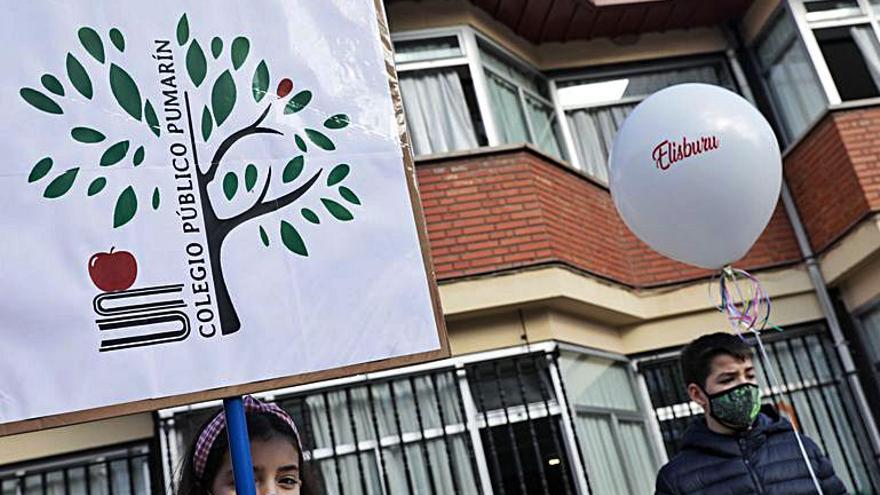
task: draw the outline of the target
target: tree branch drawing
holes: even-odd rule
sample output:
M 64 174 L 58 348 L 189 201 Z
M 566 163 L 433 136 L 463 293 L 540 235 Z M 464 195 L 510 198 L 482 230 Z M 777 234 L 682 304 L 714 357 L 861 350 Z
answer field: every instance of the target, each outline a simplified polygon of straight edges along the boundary
M 271 212 L 282 211 L 289 216 L 292 205 L 301 201 L 306 194 L 324 187 L 318 196 L 321 208 L 302 206 L 297 215 L 279 221 L 277 234 L 285 248 L 295 255 L 308 258 L 309 252 L 298 226 L 322 224 L 318 211 L 324 210 L 335 220 L 346 222 L 355 219 L 351 208 L 361 206 L 360 198 L 343 183 L 352 170 L 349 164 L 337 163 L 326 175 L 322 167 L 306 172 L 316 153 L 326 158 L 336 151 L 336 145 L 328 134 L 345 129 L 350 123 L 349 117 L 341 112 L 318 120 L 325 130 L 307 127 L 292 135 L 293 153 L 280 173 L 281 185 L 286 189 L 278 197 L 269 198 L 269 190 L 279 182 L 271 164 L 247 163 L 243 171 L 224 161 L 229 151 L 244 140 L 289 138 L 283 131 L 264 124 L 274 105 L 284 104 L 283 115 L 297 114 L 307 108 L 315 96 L 308 88 L 293 92 L 293 81 L 286 77 L 279 79 L 274 95 L 269 95 L 270 73 L 265 59 L 254 66 L 250 91 L 255 118 L 251 124 L 224 134 L 228 120 L 240 99 L 233 74 L 247 66 L 251 42 L 244 36 L 235 37 L 229 45 L 228 58 L 223 56 L 225 41 L 216 35 L 210 42 L 210 60 L 190 30 L 188 18 L 184 13 L 177 22 L 176 40 L 181 50 L 185 49 L 185 68 L 194 92 L 210 90 L 210 102 L 201 109 L 198 131 L 192 127 L 193 116 L 188 92 L 184 92 L 186 112 L 192 134 L 199 133 L 204 147 L 223 137 L 206 166 L 196 165 L 196 176 L 222 334 L 237 332 L 241 324 L 224 277 L 221 254 L 224 242 L 230 233 L 251 221 L 262 223 Z M 105 149 L 98 160 L 100 167 L 118 167 L 128 155 L 134 168 L 146 160 L 143 139 L 161 139 L 161 128 L 155 109 L 148 99 L 142 99 L 137 83 L 122 66 L 110 61 L 100 34 L 94 28 L 84 27 L 77 32 L 80 43 L 91 59 L 86 67 L 74 53 L 67 53 L 65 68 L 68 82 L 79 95 L 89 101 L 99 92 L 109 90 L 117 105 L 130 120 L 146 122 L 143 135 L 115 142 Z M 65 115 L 58 101 L 66 97 L 65 85 L 51 73 L 41 76 L 42 89 L 22 88 L 19 95 L 31 106 L 51 116 Z M 138 210 L 138 190 L 130 184 L 123 186 L 114 204 L 113 228 L 122 228 L 133 220 Z M 55 175 L 42 194 L 50 201 L 62 197 L 75 189 L 79 166 Z M 93 126 L 73 125 L 70 136 L 81 146 L 91 146 L 106 141 L 106 136 Z M 38 183 L 52 172 L 54 162 L 50 155 L 36 161 L 28 178 L 28 183 Z M 243 195 L 252 198 L 246 208 L 224 218 L 218 217 L 217 208 L 223 201 L 230 202 Z M 125 37 L 117 28 L 109 29 L 108 38 L 115 49 L 114 58 L 121 58 L 125 50 Z M 99 196 L 108 186 L 108 178 L 100 176 L 87 185 L 86 196 Z M 94 84 L 89 70 L 106 70 L 109 85 Z M 264 247 L 270 247 L 271 237 L 262 224 L 256 232 Z M 159 210 L 162 192 L 154 185 L 151 195 L 152 209 Z M 209 194 L 209 185 L 219 180 L 222 194 Z

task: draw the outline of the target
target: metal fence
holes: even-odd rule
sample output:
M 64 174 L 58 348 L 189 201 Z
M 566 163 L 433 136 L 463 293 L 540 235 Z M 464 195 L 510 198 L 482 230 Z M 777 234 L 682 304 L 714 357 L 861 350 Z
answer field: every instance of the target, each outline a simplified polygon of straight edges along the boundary
M 65 459 L 20 469 L 13 467 L 0 471 L 0 494 L 5 495 L 147 495 L 152 494 L 150 476 L 150 454 L 146 445 L 125 449 L 98 453 L 82 458 Z
M 437 368 L 340 381 L 336 384 L 301 387 L 274 397 L 275 402 L 289 412 L 299 426 L 312 469 L 328 494 L 538 494 L 578 494 L 570 453 L 578 444 L 566 431 L 552 373 L 556 373 L 554 352 L 537 352 L 478 362 L 458 362 Z M 177 412 L 162 419 L 163 444 L 169 446 L 164 468 L 175 473 L 181 456 L 202 424 L 218 410 L 198 409 Z
M 878 453 L 873 451 L 864 419 L 858 414 L 852 390 L 825 328 L 821 323 L 798 329 L 765 335 L 764 341 L 770 360 L 768 365 L 756 359 L 756 366 L 762 379 L 764 402 L 773 405 L 816 442 L 831 460 L 839 477 L 844 481 L 851 493 L 880 493 L 880 474 L 878 470 Z M 688 398 L 677 355 L 641 360 L 638 367 L 645 381 L 660 428 L 668 455 L 672 457 L 680 449 L 680 443 L 689 424 L 702 410 Z M 772 366 L 781 384 L 777 387 L 771 387 L 766 366 Z

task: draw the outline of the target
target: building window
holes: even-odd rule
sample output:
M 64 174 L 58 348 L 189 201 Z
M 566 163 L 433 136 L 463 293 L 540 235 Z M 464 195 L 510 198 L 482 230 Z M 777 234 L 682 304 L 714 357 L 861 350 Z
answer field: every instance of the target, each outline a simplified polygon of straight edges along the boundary
M 486 42 L 480 42 L 480 59 L 486 73 L 487 84 L 496 125 L 501 143 L 531 143 L 543 151 L 558 158 L 563 158 L 560 133 L 554 109 L 549 97 L 549 92 L 546 82 L 542 76 L 502 53 L 499 49 Z
M 572 464 L 565 454 L 561 413 L 551 379 L 547 356 L 539 353 L 528 356 L 472 364 L 467 369 L 468 380 L 476 408 L 483 448 L 487 455 L 490 479 L 497 493 L 541 493 L 554 494 L 575 493 Z
M 580 77 L 576 76 L 557 79 L 557 99 L 565 114 L 565 118 L 572 137 L 578 168 L 603 182 L 608 180 L 608 159 L 616 131 L 636 105 L 655 91 L 680 83 L 697 82 L 719 85 L 737 91 L 725 62 L 719 58 L 711 61 L 691 62 L 670 66 L 610 73 L 600 76 Z
M 814 32 L 841 99 L 845 101 L 880 96 L 880 47 L 870 25 L 863 25 L 818 29 Z
M 394 41 L 395 57 L 409 132 L 415 155 L 433 154 L 473 148 L 487 144 L 486 136 L 477 106 L 474 85 L 468 66 L 468 60 L 458 34 L 425 39 L 405 39 Z
M 30 463 L 23 465 L 0 467 L 0 495 L 36 494 L 67 494 L 72 495 L 103 494 L 148 495 L 152 493 L 150 482 L 150 454 L 147 445 L 139 445 L 126 448 L 115 448 L 85 455 L 71 455 L 54 461 Z
M 782 125 L 786 141 L 790 143 L 800 136 L 820 114 L 826 105 L 825 97 L 808 55 L 798 36 L 794 20 L 783 11 L 763 34 L 754 47 L 754 51 L 764 84 L 770 95 L 778 118 Z
M 546 80 L 541 74 L 469 28 L 462 28 L 450 31 L 395 34 L 394 39 L 395 57 L 406 116 L 414 153 L 418 155 L 441 153 L 490 145 L 529 143 L 548 154 L 561 159 L 565 159 L 559 125 Z M 494 131 L 489 135 L 487 128 Z
M 585 460 L 593 493 L 628 495 L 626 494 L 653 494 L 656 473 L 661 465 L 653 447 L 644 410 L 640 406 L 632 374 L 626 362 L 596 356 L 564 352 L 560 356 L 560 370 L 566 383 L 567 395 L 575 414 L 574 422 Z
M 874 364 L 874 373 L 880 373 L 880 304 L 878 304 L 866 312 L 862 313 L 859 318 L 859 322 L 863 337 L 868 350 L 868 354 Z
M 829 91 L 836 91 L 842 101 L 847 101 L 880 96 L 880 43 L 878 43 L 878 7 L 880 3 L 874 0 L 871 8 L 866 0 L 833 1 L 815 0 L 801 0 L 802 4 L 794 4 L 793 8 L 797 15 L 803 16 L 804 25 L 809 27 L 801 33 L 806 37 L 808 44 L 814 41 L 818 49 L 813 51 L 814 62 L 830 75 L 830 81 L 822 80 L 829 86 L 833 86 Z

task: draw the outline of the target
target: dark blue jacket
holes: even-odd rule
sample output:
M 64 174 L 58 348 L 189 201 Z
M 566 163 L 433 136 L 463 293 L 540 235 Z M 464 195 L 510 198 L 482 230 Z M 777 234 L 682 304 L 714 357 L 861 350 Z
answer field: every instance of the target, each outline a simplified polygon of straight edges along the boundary
M 791 424 L 773 412 L 759 414 L 755 427 L 746 432 L 732 436 L 722 435 L 709 430 L 704 420 L 695 421 L 685 435 L 682 450 L 661 469 L 657 479 L 656 495 L 704 494 L 709 495 L 743 495 L 750 494 L 773 495 L 816 494 L 816 490 L 800 451 Z M 834 473 L 833 466 L 811 439 L 801 436 L 825 495 L 846 494 L 846 488 Z

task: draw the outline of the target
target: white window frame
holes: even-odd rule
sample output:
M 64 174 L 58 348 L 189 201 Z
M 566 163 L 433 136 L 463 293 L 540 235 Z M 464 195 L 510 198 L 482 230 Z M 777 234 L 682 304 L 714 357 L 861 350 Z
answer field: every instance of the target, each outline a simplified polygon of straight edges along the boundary
M 626 453 L 621 444 L 621 438 L 619 426 L 620 422 L 639 423 L 643 428 L 651 451 L 652 459 L 657 466 L 662 466 L 667 460 L 662 434 L 658 423 L 652 412 L 653 410 L 648 391 L 640 376 L 635 370 L 636 362 L 618 354 L 600 351 L 568 343 L 559 343 L 559 350 L 570 353 L 610 360 L 625 368 L 634 396 L 636 410 L 630 410 L 597 406 L 570 405 L 575 416 L 584 415 L 603 417 L 610 420 L 615 444 L 619 453 Z M 630 491 L 634 493 L 638 485 L 633 472 L 625 468 L 626 484 Z M 583 459 L 588 471 L 594 470 L 589 463 L 589 458 Z M 628 459 L 620 459 L 622 463 Z
M 781 5 L 768 19 L 757 36 L 748 46 L 748 53 L 758 77 L 758 85 L 769 103 L 771 113 L 785 142 L 780 144 L 789 146 L 810 130 L 818 120 L 821 120 L 828 105 L 828 96 L 823 83 L 810 53 L 806 48 L 797 21 L 793 19 L 791 12 Z M 808 61 L 819 82 L 819 89 L 825 97 L 825 104 L 813 121 L 808 123 L 803 131 L 798 134 L 791 133 L 776 100 L 776 96 L 767 83 L 771 66 L 777 64 L 795 44 L 800 44 L 805 50 Z M 784 22 L 783 17 L 788 17 L 794 24 L 793 36 L 774 57 L 772 63 L 765 67 L 759 59 L 756 47 L 765 40 L 771 30 L 775 28 L 778 22 Z M 753 104 L 757 106 L 754 96 L 750 94 L 747 99 Z M 737 74 L 738 78 L 745 82 L 745 75 Z
M 738 76 L 736 60 L 731 58 L 728 53 L 723 51 L 680 59 L 655 59 L 644 61 L 651 67 L 647 70 L 635 68 L 629 66 L 617 68 L 613 67 L 593 68 L 587 68 L 556 77 L 551 80 L 551 94 L 561 128 L 567 159 L 575 169 L 585 173 L 585 166 L 578 155 L 574 137 L 567 118 L 567 112 L 574 110 L 591 109 L 643 102 L 649 95 L 635 96 L 588 104 L 575 104 L 563 105 L 558 99 L 559 83 L 572 80 L 593 79 L 597 81 L 632 75 L 646 74 L 682 68 L 703 66 L 710 62 L 715 61 L 724 65 L 728 72 L 729 80 L 741 95 L 747 96 L 748 86 L 743 86 L 742 80 Z M 591 179 L 603 184 L 607 185 L 607 181 L 603 181 L 598 177 L 590 175 Z
M 807 13 L 804 0 L 786 0 L 785 3 L 794 19 L 798 31 L 817 74 L 830 106 L 839 105 L 843 103 L 814 32 L 817 29 L 864 25 L 870 25 L 876 38 L 880 42 L 880 4 L 876 7 L 872 6 L 869 0 L 857 0 L 859 10 L 848 8 L 822 12 Z
M 530 143 L 539 149 L 532 122 L 528 114 L 528 106 L 527 97 L 532 99 L 546 106 L 551 112 L 551 117 L 559 127 L 560 133 L 564 124 L 560 119 L 555 98 L 555 88 L 552 84 L 552 80 L 523 60 L 493 40 L 471 29 L 474 36 L 474 45 L 477 50 L 477 57 L 482 70 L 490 73 L 516 89 L 526 124 Z M 544 96 L 520 85 L 484 62 L 480 56 L 478 42 L 487 45 L 493 50 L 501 54 L 505 61 L 518 69 L 535 77 L 546 87 L 548 96 Z M 563 139 L 557 141 L 561 156 L 556 158 L 573 163 L 565 142 L 564 136 L 559 136 Z M 496 122 L 492 116 L 495 145 L 502 145 Z M 488 83 L 484 80 L 487 96 L 488 102 Z
M 488 88 L 487 71 L 516 88 L 526 123 L 529 142 L 536 141 L 532 124 L 527 112 L 528 106 L 527 97 L 545 105 L 551 112 L 551 116 L 559 127 L 561 136 L 558 143 L 561 155 L 559 159 L 571 162 L 571 148 L 566 145 L 564 124 L 561 120 L 555 100 L 555 90 L 551 80 L 528 63 L 493 40 L 470 26 L 463 25 L 447 28 L 439 28 L 396 32 L 391 35 L 392 42 L 419 40 L 455 36 L 463 52 L 462 56 L 423 61 L 398 63 L 396 67 L 398 73 L 448 67 L 467 67 L 474 87 L 478 111 L 481 117 L 488 146 L 495 147 L 507 144 L 501 141 L 500 128 L 494 114 Z M 508 77 L 486 64 L 480 54 L 480 43 L 487 45 L 499 53 L 503 59 L 517 68 L 539 78 L 542 83 L 547 85 L 549 98 L 536 93 L 528 88 L 524 88 Z

